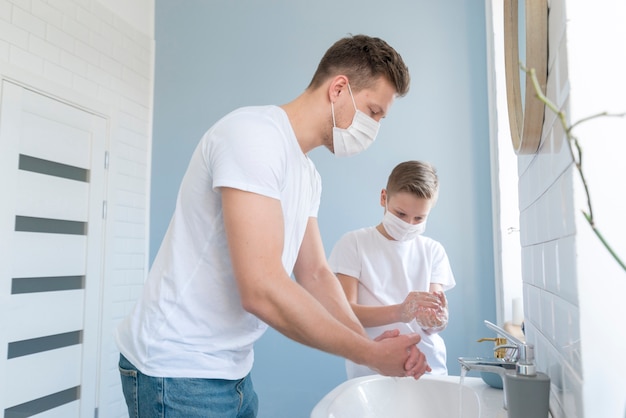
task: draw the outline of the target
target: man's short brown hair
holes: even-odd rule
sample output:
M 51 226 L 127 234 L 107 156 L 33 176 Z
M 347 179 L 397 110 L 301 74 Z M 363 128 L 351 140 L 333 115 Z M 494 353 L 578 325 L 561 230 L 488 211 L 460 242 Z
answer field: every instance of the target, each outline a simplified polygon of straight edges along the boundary
M 353 90 L 358 91 L 371 86 L 381 76 L 387 79 L 395 88 L 397 95 L 401 97 L 408 93 L 410 81 L 409 71 L 400 54 L 383 40 L 379 38 L 362 35 L 355 35 L 348 37 L 342 38 L 330 47 L 321 60 L 309 86 L 313 89 L 317 88 L 329 78 L 338 75 L 346 75 Z

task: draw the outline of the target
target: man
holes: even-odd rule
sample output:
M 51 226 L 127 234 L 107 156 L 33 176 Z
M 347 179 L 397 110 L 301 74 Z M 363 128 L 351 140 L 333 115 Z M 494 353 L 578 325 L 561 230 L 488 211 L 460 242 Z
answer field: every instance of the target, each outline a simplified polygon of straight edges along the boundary
M 253 361 L 253 345 L 269 325 L 300 343 L 350 359 L 386 375 L 419 377 L 429 369 L 423 354 L 414 346 L 421 340 L 418 334 L 402 335 L 393 330 L 371 341 L 354 315 L 337 280 L 327 264 L 316 218 L 321 191 L 321 178 L 306 153 L 319 146 L 325 146 L 339 156 L 353 155 L 365 149 L 376 138 L 379 120 L 386 115 L 396 96 L 403 96 L 409 88 L 409 72 L 398 53 L 381 39 L 360 35 L 339 40 L 325 53 L 308 88 L 293 101 L 282 106 L 245 107 L 228 114 L 207 131 L 194 152 L 180 188 L 175 212 L 146 282 L 144 292 L 133 312 L 119 327 L 117 334 L 123 390 L 131 416 L 149 417 L 158 414 L 173 417 L 256 417 L 257 399 L 249 374 Z

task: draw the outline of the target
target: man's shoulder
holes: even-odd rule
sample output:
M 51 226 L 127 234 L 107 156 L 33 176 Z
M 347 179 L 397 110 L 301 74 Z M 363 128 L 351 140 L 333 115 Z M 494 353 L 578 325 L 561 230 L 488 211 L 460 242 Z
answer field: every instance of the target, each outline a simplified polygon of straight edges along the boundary
M 268 121 L 283 120 L 285 113 L 279 106 L 273 105 L 260 105 L 258 106 L 244 106 L 233 110 L 222 118 L 224 122 L 232 120 L 258 120 L 259 122 Z

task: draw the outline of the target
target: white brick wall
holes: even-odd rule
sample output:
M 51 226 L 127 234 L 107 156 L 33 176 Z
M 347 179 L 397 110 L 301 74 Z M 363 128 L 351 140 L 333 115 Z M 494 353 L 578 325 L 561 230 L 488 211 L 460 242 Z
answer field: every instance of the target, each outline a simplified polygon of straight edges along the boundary
M 575 244 L 576 226 L 574 218 L 578 213 L 573 203 L 572 161 L 565 135 L 553 113 L 547 110 L 541 146 L 537 154 L 518 157 L 520 214 L 526 333 L 528 341 L 535 345 L 538 369 L 549 373 L 552 382 L 551 409 L 556 417 L 582 417 L 582 366 L 580 346 L 579 304 L 575 266 L 576 254 Z M 567 56 L 564 49 L 566 30 L 564 0 L 555 0 L 550 2 L 549 23 L 549 71 L 547 94 L 559 107 L 567 109 L 569 96 L 569 84 L 567 80 Z
M 554 417 L 623 417 L 626 411 L 626 394 L 623 389 L 626 378 L 626 365 L 620 360 L 626 347 L 626 336 L 621 319 L 625 317 L 626 275 L 600 246 L 580 212 L 585 206 L 581 186 L 566 141 L 565 133 L 552 112 L 547 110 L 541 147 L 537 154 L 519 157 L 519 190 L 525 313 L 527 339 L 535 345 L 538 368 L 548 373 L 552 379 L 551 406 Z M 614 16 L 624 17 L 625 8 L 610 0 L 591 4 L 574 0 L 551 0 L 549 16 L 549 72 L 547 96 L 565 111 L 571 123 L 601 111 L 626 111 L 626 103 L 623 78 L 624 63 L 616 63 L 611 57 L 623 55 L 624 30 L 617 35 L 611 30 L 624 26 Z M 621 159 L 626 151 L 626 123 L 612 128 L 613 141 L 598 145 L 598 128 L 603 122 L 598 122 L 593 130 L 576 131 L 585 152 L 584 168 L 593 175 L 608 169 L 609 161 L 616 155 Z M 623 215 L 611 218 L 602 208 L 616 206 L 615 193 L 620 193 L 626 169 L 620 176 L 616 170 L 602 181 L 591 183 L 592 196 L 603 217 L 605 231 L 613 235 L 622 257 L 626 256 L 626 246 L 623 235 L 626 225 Z M 614 78 L 609 76 L 612 69 L 619 69 Z M 583 55 L 572 61 L 571 55 Z M 604 52 L 593 56 L 599 49 Z
M 101 114 L 109 120 L 108 148 L 110 152 L 107 193 L 108 211 L 105 249 L 101 359 L 101 374 L 99 400 L 99 415 L 105 417 L 126 416 L 116 364 L 118 354 L 112 338 L 112 331 L 118 321 L 128 313 L 141 288 L 147 268 L 148 215 L 154 52 L 153 36 L 130 24 L 103 3 L 91 0 L 0 0 L 0 76 L 16 79 L 39 90 Z

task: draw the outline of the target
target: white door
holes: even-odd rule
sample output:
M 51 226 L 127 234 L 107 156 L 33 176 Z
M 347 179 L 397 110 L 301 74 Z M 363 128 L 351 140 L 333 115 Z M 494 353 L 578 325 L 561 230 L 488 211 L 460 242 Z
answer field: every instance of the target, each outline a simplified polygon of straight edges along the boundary
M 99 346 L 100 299 L 103 265 L 103 212 L 105 184 L 105 146 L 108 122 L 104 118 L 5 80 L 1 84 L 0 121 L 0 413 L 5 417 L 93 417 L 96 405 Z

